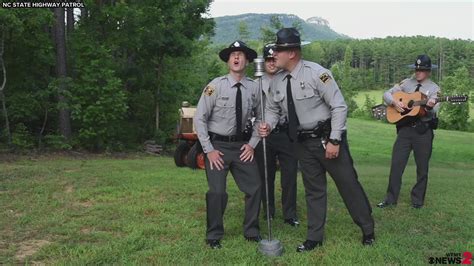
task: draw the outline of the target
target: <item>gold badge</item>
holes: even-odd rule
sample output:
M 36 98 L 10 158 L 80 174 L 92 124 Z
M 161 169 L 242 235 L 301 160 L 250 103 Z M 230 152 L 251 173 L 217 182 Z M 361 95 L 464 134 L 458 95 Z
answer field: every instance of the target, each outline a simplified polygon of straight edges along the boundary
M 324 74 L 320 75 L 320 77 L 319 77 L 322 82 L 325 83 L 332 78 L 331 77 L 328 73 L 322 73 Z
M 208 96 L 210 96 L 214 93 L 215 89 L 213 86 L 209 85 L 204 89 L 204 94 Z

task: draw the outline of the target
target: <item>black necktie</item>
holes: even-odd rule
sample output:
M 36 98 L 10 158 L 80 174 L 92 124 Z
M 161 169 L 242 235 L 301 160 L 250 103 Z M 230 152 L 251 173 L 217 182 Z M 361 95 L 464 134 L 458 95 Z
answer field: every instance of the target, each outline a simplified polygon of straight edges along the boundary
M 422 85 L 421 84 L 417 84 L 415 91 L 416 92 L 418 92 L 420 88 Z
M 236 100 L 236 105 L 235 109 L 236 115 L 236 135 L 239 137 L 243 136 L 242 135 L 242 97 L 241 90 L 240 88 L 242 84 L 240 83 L 238 83 L 233 86 L 236 87 L 237 87 Z
M 286 76 L 287 80 L 287 95 L 288 115 L 289 130 L 288 132 L 291 143 L 295 141 L 297 137 L 297 128 L 299 124 L 299 122 L 293 100 L 292 96 L 291 87 L 291 75 L 289 74 Z

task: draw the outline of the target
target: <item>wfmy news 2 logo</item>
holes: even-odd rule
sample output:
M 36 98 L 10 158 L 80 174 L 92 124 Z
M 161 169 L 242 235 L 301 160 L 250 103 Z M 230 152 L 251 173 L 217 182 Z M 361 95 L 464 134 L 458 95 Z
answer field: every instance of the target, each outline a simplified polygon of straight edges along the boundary
M 466 251 L 467 252 L 459 253 L 446 253 L 445 256 L 441 257 L 429 257 L 428 259 L 428 263 L 431 264 L 451 264 L 472 265 L 472 252 Z

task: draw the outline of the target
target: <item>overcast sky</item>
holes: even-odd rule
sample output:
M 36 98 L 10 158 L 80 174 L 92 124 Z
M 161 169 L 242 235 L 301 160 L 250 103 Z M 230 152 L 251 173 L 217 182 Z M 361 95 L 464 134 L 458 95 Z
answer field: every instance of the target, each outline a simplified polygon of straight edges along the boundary
M 389 1 L 385 0 L 373 1 L 356 1 L 352 0 L 320 1 L 298 0 L 294 1 L 251 0 L 214 0 L 210 8 L 210 15 L 214 17 L 247 13 L 281 13 L 294 14 L 304 19 L 315 16 L 321 17 L 328 20 L 331 28 L 337 32 L 342 33 L 354 38 L 368 38 L 392 36 L 411 36 L 418 35 L 444 37 L 455 39 L 459 38 L 474 40 L 474 0 L 454 1 L 427 1 L 423 0 L 415 1 Z

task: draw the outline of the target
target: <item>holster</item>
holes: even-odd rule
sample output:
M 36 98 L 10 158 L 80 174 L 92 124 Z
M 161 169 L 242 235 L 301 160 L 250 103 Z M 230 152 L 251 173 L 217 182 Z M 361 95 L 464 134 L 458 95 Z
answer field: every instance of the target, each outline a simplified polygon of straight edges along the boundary
M 253 126 L 250 120 L 247 123 L 242 135 L 243 136 L 243 140 L 245 141 L 249 141 L 251 138 L 253 131 Z
M 298 131 L 297 135 L 299 140 L 297 141 L 302 142 L 307 139 L 312 138 L 321 138 L 328 139 L 330 135 L 331 131 L 331 120 L 330 118 L 326 120 L 318 122 L 317 126 L 314 129 L 310 130 L 306 130 Z

